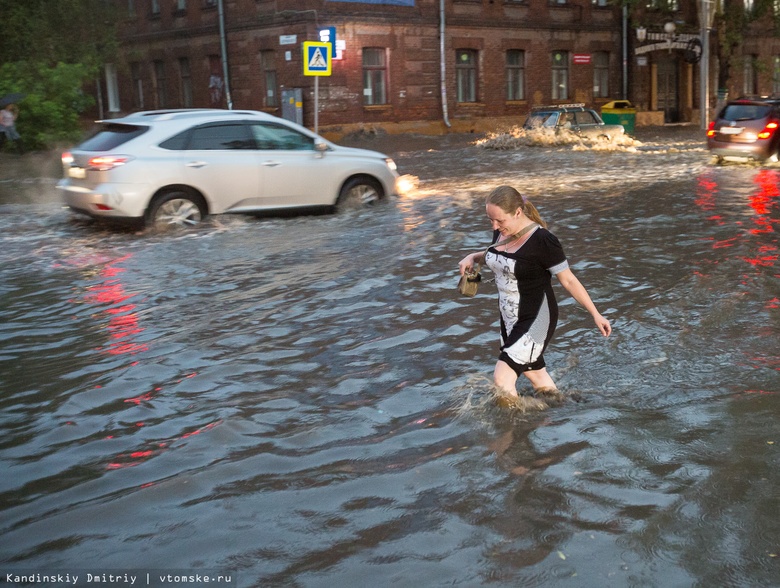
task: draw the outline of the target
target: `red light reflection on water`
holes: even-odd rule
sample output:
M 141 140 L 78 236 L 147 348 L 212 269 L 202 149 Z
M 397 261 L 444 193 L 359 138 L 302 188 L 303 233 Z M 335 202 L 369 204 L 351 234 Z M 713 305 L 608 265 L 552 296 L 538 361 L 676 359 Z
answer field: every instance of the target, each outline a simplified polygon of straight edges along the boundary
M 710 211 L 715 209 L 715 195 L 717 192 L 717 183 L 713 180 L 703 175 L 698 177 L 695 203 L 704 210 Z
M 131 403 L 139 405 L 143 402 L 148 402 L 152 400 L 157 392 L 161 391 L 161 388 L 155 388 L 155 390 L 146 393 L 135 397 L 129 398 L 124 400 L 125 403 Z
M 777 184 L 780 179 L 776 171 L 766 170 L 762 170 L 756 175 L 755 182 L 760 189 L 752 194 L 748 200 L 751 207 L 755 212 L 755 216 L 751 218 L 756 226 L 749 231 L 753 234 L 762 234 L 774 232 L 774 224 L 780 223 L 780 219 L 772 219 L 770 216 L 780 197 L 780 189 Z
M 780 197 L 780 174 L 777 170 L 763 169 L 755 174 L 754 183 L 757 188 L 748 195 L 747 203 L 753 212 L 745 223 L 745 231 L 741 231 L 732 237 L 719 240 L 711 239 L 713 249 L 725 249 L 746 244 L 752 254 L 738 257 L 755 269 L 776 267 L 780 258 L 780 250 L 776 238 L 767 243 L 765 239 L 761 242 L 755 242 L 753 238 L 765 235 L 772 235 L 776 234 L 775 227 L 780 220 L 775 218 Z M 710 212 L 716 209 L 717 182 L 707 175 L 703 175 L 698 178 L 695 203 L 705 212 Z M 707 218 L 721 226 L 725 224 L 724 215 L 714 214 Z M 766 309 L 778 309 L 778 302 L 776 297 L 765 304 Z M 744 222 L 738 221 L 736 226 L 742 226 Z M 748 281 L 742 281 L 743 285 L 748 285 Z M 750 275 L 745 275 L 746 280 L 750 279 Z
M 780 249 L 775 228 L 780 219 L 777 213 L 780 200 L 780 173 L 776 170 L 764 169 L 755 174 L 754 181 L 756 188 L 747 197 L 747 211 L 750 215 L 742 220 L 732 221 L 735 231 L 734 236 L 721 240 L 710 239 L 713 250 L 726 250 L 734 247 L 743 254 L 729 257 L 727 251 L 721 251 L 717 254 L 722 261 L 742 260 L 752 271 L 745 271 L 742 276 L 741 285 L 744 295 L 753 289 L 757 279 L 763 283 L 768 273 L 776 278 L 780 277 L 776 269 L 780 255 Z M 722 227 L 727 224 L 728 215 L 712 214 L 716 207 L 717 184 L 705 175 L 698 180 L 696 203 L 712 222 Z M 744 365 L 754 369 L 765 369 L 780 371 L 780 359 L 769 347 L 768 353 L 745 355 Z M 776 296 L 764 302 L 765 311 L 777 311 L 780 307 L 780 298 Z M 767 324 L 768 333 L 756 333 L 761 338 L 773 339 L 776 330 Z M 768 394 L 766 390 L 747 390 L 747 394 Z M 710 263 L 714 266 L 720 262 L 716 256 Z M 703 273 L 696 271 L 697 275 L 705 277 Z M 757 326 L 761 325 L 763 321 L 758 321 Z
M 152 444 L 143 449 L 127 453 L 121 453 L 115 456 L 113 461 L 106 465 L 106 469 L 113 470 L 135 467 L 144 463 L 156 456 L 172 448 L 175 443 L 195 436 L 210 430 L 223 423 L 222 419 L 209 423 L 199 428 L 172 439 L 163 440 Z M 143 486 L 148 486 L 152 484 L 146 484 Z
M 147 344 L 133 342 L 133 338 L 142 332 L 143 328 L 139 324 L 137 306 L 132 303 L 123 304 L 134 296 L 126 293 L 119 278 L 126 269 L 118 266 L 132 257 L 131 253 L 106 264 L 100 272 L 101 283 L 88 289 L 86 296 L 87 300 L 93 303 L 112 305 L 117 305 L 103 311 L 110 317 L 106 326 L 109 336 L 109 347 L 101 350 L 112 355 L 134 354 L 148 350 Z

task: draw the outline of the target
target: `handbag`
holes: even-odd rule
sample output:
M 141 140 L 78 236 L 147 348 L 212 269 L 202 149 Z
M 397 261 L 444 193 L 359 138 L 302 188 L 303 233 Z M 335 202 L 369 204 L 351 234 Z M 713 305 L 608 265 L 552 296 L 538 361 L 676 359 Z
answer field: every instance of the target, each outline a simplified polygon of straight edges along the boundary
M 462 296 L 472 297 L 477 294 L 479 282 L 482 280 L 480 272 L 480 264 L 477 263 L 472 269 L 465 272 L 460 278 L 458 285 L 458 290 Z M 539 225 L 532 223 L 519 232 L 499 243 L 492 244 L 488 246 L 483 255 L 483 260 L 490 247 L 499 247 L 515 241 Z
M 469 297 L 475 296 L 478 290 L 478 285 L 481 280 L 481 275 L 479 271 L 481 265 L 477 264 L 471 271 L 467 271 L 462 275 L 458 284 L 458 289 L 461 295 Z

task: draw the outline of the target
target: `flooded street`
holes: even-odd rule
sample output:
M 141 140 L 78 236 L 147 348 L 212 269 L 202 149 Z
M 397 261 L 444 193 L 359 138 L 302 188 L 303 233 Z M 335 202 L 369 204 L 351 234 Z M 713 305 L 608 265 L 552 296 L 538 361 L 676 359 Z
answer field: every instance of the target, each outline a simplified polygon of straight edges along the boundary
M 60 206 L 50 178 L 0 181 L 0 382 L 0 573 L 5 574 L 94 574 L 136 574 L 140 585 L 162 585 L 159 575 L 203 573 L 218 585 L 320 587 L 344 586 L 709 587 L 780 587 L 780 431 L 776 420 L 780 410 L 780 165 L 714 165 L 696 132 L 671 131 L 630 148 L 598 150 L 556 146 L 493 150 L 474 144 L 476 136 L 355 138 L 353 145 L 385 151 L 418 183 L 411 193 L 368 210 L 336 215 L 271 218 L 221 216 L 188 233 L 163 237 L 111 229 L 72 216 Z M 590 317 L 555 281 L 561 316 L 546 362 L 561 390 L 583 398 L 543 412 L 518 414 L 493 406 L 489 381 L 498 351 L 498 313 L 494 284 L 483 284 L 475 299 L 457 295 L 457 263 L 465 254 L 486 246 L 491 235 L 483 198 L 499 184 L 512 184 L 530 197 L 563 245 L 574 271 L 615 330 L 609 340 L 600 336 Z

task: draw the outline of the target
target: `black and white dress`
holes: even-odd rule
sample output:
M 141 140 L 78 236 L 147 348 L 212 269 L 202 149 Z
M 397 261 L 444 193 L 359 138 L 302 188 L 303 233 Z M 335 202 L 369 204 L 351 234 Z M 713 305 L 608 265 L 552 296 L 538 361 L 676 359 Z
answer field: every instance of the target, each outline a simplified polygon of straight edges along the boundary
M 552 338 L 558 320 L 558 308 L 552 285 L 552 276 L 566 270 L 569 265 L 559 240 L 547 230 L 538 226 L 516 252 L 497 251 L 492 245 L 485 255 L 485 263 L 495 275 L 499 298 L 501 337 L 501 353 L 499 357 L 519 374 L 526 371 L 545 368 L 543 353 Z M 501 238 L 499 231 L 494 231 L 493 244 Z

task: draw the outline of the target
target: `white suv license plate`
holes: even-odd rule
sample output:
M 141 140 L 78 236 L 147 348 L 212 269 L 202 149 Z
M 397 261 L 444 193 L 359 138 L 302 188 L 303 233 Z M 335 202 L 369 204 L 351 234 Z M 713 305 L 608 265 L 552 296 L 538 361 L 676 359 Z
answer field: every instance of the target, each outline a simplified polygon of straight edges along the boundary
M 733 135 L 740 134 L 744 129 L 745 128 L 737 127 L 721 127 L 720 129 L 720 133 L 725 134 Z
M 70 167 L 68 170 L 69 177 L 77 179 L 84 179 L 86 176 L 86 171 L 84 168 L 76 167 Z

